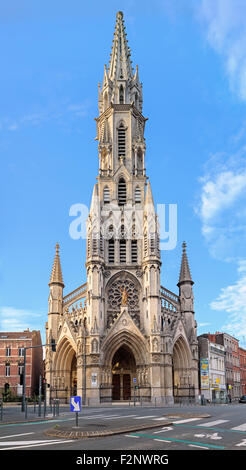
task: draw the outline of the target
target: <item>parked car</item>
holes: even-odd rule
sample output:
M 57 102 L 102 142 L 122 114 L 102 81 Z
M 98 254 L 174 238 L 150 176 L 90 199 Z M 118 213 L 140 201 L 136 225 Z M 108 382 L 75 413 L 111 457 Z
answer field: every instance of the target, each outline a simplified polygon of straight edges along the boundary
M 240 397 L 239 400 L 240 403 L 246 403 L 246 395 L 244 395 Z

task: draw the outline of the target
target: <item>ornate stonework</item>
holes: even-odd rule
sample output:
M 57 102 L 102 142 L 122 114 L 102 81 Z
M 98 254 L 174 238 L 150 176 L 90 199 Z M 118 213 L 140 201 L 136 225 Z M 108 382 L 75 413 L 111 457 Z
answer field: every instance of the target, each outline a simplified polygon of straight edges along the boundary
M 110 64 L 104 68 L 103 84 L 99 86 L 99 115 L 96 119 L 98 148 L 99 172 L 93 191 L 90 210 L 87 222 L 87 238 L 86 259 L 87 281 L 65 296 L 58 243 L 49 286 L 49 306 L 48 321 L 46 325 L 47 343 L 54 339 L 56 343 L 56 352 L 46 349 L 46 378 L 51 387 L 47 389 L 49 397 L 59 397 L 65 401 L 76 393 L 92 403 L 132 399 L 134 392 L 134 383 L 138 388 L 138 397 L 144 400 L 172 403 L 176 396 L 198 396 L 198 366 L 196 328 L 194 313 L 193 284 L 184 242 L 178 287 L 180 292 L 176 294 L 160 285 L 161 263 L 159 240 L 159 226 L 150 183 L 146 175 L 145 160 L 146 145 L 144 136 L 146 119 L 143 115 L 143 92 L 137 65 L 134 73 L 132 68 L 122 12 L 118 11 Z

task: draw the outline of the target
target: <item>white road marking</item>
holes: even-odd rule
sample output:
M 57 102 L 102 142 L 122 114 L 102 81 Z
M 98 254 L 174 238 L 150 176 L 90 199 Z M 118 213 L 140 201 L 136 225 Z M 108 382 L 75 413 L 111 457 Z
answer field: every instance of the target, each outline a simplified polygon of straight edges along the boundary
M 190 419 L 179 420 L 174 422 L 173 424 L 181 424 L 191 422 L 197 421 L 203 419 L 201 418 L 188 418 Z
M 108 417 L 104 418 L 108 420 L 111 419 L 120 419 L 130 417 L 134 417 L 138 415 L 123 415 L 125 416 L 120 415 L 122 416 Z
M 163 439 L 154 438 L 153 440 L 155 441 L 169 443 L 170 445 L 171 441 L 168 441 Z
M 106 418 L 116 417 L 120 416 L 117 414 L 116 416 L 115 414 L 111 415 L 105 415 L 101 414 L 103 415 L 98 415 L 90 417 L 84 417 L 84 419 L 90 419 L 88 420 L 98 418 L 103 418 L 107 419 Z
M 191 444 L 189 444 L 189 448 L 190 447 L 198 448 L 204 450 L 209 450 L 209 448 L 207 447 L 197 445 Z
M 223 438 L 220 436 L 218 436 L 218 433 L 213 433 L 215 434 L 196 434 L 193 436 L 200 438 L 208 438 L 214 440 L 219 440 Z
M 157 416 L 153 415 L 149 415 L 151 416 L 143 416 L 135 418 L 136 419 L 141 419 L 150 418 L 154 418 Z
M 141 436 L 129 435 L 125 435 L 125 437 L 139 438 Z
M 56 441 L 52 441 L 48 440 L 50 441 L 29 441 L 32 442 L 39 442 L 39 444 L 35 443 L 37 444 L 22 445 L 18 445 L 13 447 L 8 447 L 0 449 L 0 451 L 7 450 L 12 450 L 26 448 L 41 446 L 48 445 L 53 445 L 70 442 L 74 442 L 74 440 L 68 440 Z M 15 442 L 13 442 L 12 440 L 12 444 L 15 444 Z M 28 441 L 24 441 L 25 443 Z M 4 443 L 7 444 L 8 446 L 8 443 Z M 16 441 L 17 444 L 18 441 Z
M 238 444 L 235 445 L 238 446 L 240 447 L 241 446 L 246 446 L 246 439 L 244 439 Z
M 36 444 L 50 442 L 60 442 L 56 439 L 54 440 L 34 440 L 26 441 L 28 440 L 20 441 L 22 440 L 2 442 L 1 441 L 0 446 L 9 445 L 7 446 L 15 445 L 20 444 L 18 445 Z
M 9 438 L 21 436 L 34 434 L 34 432 L 29 432 L 31 433 L 25 433 L 12 435 L 4 436 L 0 437 L 0 439 L 4 439 Z
M 154 432 L 154 434 L 159 433 L 165 432 L 173 430 L 173 428 L 171 427 L 166 427 L 162 429 L 162 430 Z
M 208 422 L 200 424 L 197 425 L 200 427 L 210 427 L 218 425 L 229 421 L 230 420 L 215 420 L 217 421 Z
M 246 423 L 243 424 L 232 428 L 231 429 L 231 430 L 244 431 L 246 431 Z

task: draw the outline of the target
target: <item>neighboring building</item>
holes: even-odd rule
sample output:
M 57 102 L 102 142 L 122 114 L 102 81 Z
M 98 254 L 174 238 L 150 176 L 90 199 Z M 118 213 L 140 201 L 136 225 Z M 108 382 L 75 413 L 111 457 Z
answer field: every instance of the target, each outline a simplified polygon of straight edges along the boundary
M 99 116 L 96 120 L 99 157 L 99 174 L 93 192 L 87 227 L 87 282 L 65 296 L 58 244 L 49 285 L 49 310 L 45 336 L 48 344 L 53 338 L 57 343 L 56 353 L 47 347 L 45 365 L 47 383 L 52 386 L 46 390 L 50 397 L 56 396 L 67 400 L 71 394 L 77 394 L 93 403 L 115 400 L 128 400 L 133 396 L 135 386 L 137 396 L 143 400 L 172 403 L 177 397 L 198 397 L 198 348 L 193 299 L 193 284 L 184 242 L 178 287 L 178 295 L 160 285 L 161 261 L 160 257 L 159 224 L 145 167 L 145 153 L 146 147 L 144 135 L 146 118 L 142 115 L 143 94 L 137 68 L 133 73 L 122 13 L 118 12 L 109 68 L 105 67 L 102 87 L 99 86 Z
M 240 395 L 246 395 L 246 351 L 244 348 L 240 347 L 239 348 L 240 367 L 240 374 L 241 388 Z
M 22 332 L 0 332 L 0 393 L 7 394 L 9 393 L 14 396 L 22 396 L 23 380 L 24 354 L 24 348 L 38 345 L 42 345 L 40 331 L 34 330 L 30 332 L 29 329 Z M 30 397 L 38 393 L 39 380 L 39 376 L 43 374 L 43 352 L 42 346 L 39 348 L 27 349 L 26 354 L 26 396 Z
M 224 346 L 215 342 L 215 335 L 205 334 L 198 337 L 200 366 L 200 385 L 201 395 L 204 395 L 204 398 L 210 401 L 221 403 L 226 402 L 227 394 L 226 388 L 225 367 L 225 350 Z
M 228 395 L 230 395 L 232 399 L 236 399 L 240 397 L 240 391 L 241 387 L 240 378 L 240 364 L 238 339 L 235 338 L 227 333 L 216 332 L 215 334 L 216 342 L 220 344 L 224 345 L 226 356 L 225 354 L 226 377 L 226 383 Z

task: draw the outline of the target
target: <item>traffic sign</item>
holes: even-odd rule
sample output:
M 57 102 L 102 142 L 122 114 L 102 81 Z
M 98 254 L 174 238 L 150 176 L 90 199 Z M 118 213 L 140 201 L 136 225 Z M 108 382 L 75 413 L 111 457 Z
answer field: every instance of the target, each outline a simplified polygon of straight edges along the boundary
M 136 383 L 136 378 L 133 378 L 133 383 Z
M 76 397 L 71 397 L 70 400 L 70 411 L 73 412 L 80 412 L 81 410 L 81 397 L 79 396 L 74 396 Z

